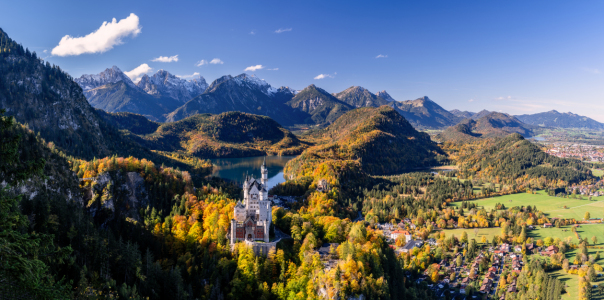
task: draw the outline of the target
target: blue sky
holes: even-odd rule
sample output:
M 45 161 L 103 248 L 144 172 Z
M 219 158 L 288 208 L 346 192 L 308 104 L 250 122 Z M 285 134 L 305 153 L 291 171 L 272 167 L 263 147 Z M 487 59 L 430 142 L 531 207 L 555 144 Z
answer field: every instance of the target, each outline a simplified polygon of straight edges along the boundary
M 397 100 L 413 99 L 426 95 L 447 109 L 478 111 L 485 109 L 517 114 L 541 112 L 555 109 L 564 112 L 571 111 L 604 122 L 604 59 L 604 1 L 382 1 L 159 1 L 23 1 L 2 2 L 0 13 L 0 25 L 11 37 L 76 77 L 84 74 L 97 73 L 115 64 L 124 71 L 131 71 L 145 63 L 154 70 L 165 69 L 176 75 L 201 74 L 209 82 L 223 75 L 243 73 L 247 67 L 260 65 L 264 68 L 250 71 L 274 86 L 289 86 L 298 90 L 313 83 L 330 92 L 338 92 L 353 85 L 360 85 L 374 92 L 386 90 Z M 104 22 L 112 22 L 113 17 L 120 24 L 105 31 L 118 36 L 100 45 L 90 39 L 103 39 L 100 35 L 87 40 L 89 53 L 83 53 L 77 39 L 74 43 L 61 42 L 65 36 L 83 37 L 98 30 Z M 165 62 L 151 61 L 161 56 L 168 58 L 176 55 L 179 61 Z M 209 64 L 216 57 L 223 63 Z M 195 66 L 203 59 L 207 64 Z

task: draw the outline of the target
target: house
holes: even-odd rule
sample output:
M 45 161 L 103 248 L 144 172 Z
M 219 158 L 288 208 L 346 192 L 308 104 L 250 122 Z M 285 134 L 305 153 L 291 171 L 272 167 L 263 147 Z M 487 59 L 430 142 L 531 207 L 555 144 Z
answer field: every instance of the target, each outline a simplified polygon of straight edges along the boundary
M 552 228 L 552 226 L 553 228 L 552 223 L 544 223 L 543 228 Z
M 557 246 L 553 245 L 549 246 L 547 249 L 546 247 L 546 251 L 553 251 L 554 253 L 558 253 L 559 249 Z
M 406 243 L 410 241 L 412 237 L 410 233 L 408 231 L 404 230 L 396 230 L 391 232 L 390 237 L 394 240 L 395 240 L 400 237 L 404 237 Z
M 505 243 L 500 246 L 500 250 L 505 253 L 510 252 L 510 245 L 506 243 Z
M 527 243 L 526 245 L 526 249 L 532 251 L 534 248 L 534 243 Z

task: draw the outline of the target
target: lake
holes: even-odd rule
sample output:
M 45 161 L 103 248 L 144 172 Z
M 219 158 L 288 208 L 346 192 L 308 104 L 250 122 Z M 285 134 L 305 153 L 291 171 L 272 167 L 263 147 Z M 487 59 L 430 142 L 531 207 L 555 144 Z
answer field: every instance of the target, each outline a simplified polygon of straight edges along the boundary
M 261 178 L 261 166 L 265 157 L 260 156 L 258 157 L 232 158 L 226 158 L 210 159 L 210 160 L 214 166 L 212 176 L 224 178 L 240 183 L 242 183 L 246 175 L 246 174 L 257 178 Z M 285 164 L 297 156 L 266 156 L 266 164 L 268 171 L 268 187 L 269 189 L 274 186 L 285 181 L 283 171 Z

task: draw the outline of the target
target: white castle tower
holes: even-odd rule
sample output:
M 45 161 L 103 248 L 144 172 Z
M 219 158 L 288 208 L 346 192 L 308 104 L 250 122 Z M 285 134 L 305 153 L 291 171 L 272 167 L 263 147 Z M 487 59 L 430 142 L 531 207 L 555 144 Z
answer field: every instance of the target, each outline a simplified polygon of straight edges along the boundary
M 266 158 L 265 156 L 263 163 L 261 167 L 261 182 L 265 187 L 267 186 L 268 178 L 268 171 L 266 167 Z
M 268 197 L 267 185 L 268 179 L 268 172 L 266 166 L 265 159 L 261 168 L 261 179 L 260 181 L 252 177 L 247 176 L 243 184 L 244 196 L 243 203 L 239 201 L 234 208 L 234 217 L 231 221 L 230 239 L 231 245 L 240 240 L 245 240 L 252 241 L 261 240 L 265 242 L 269 242 L 269 231 L 272 220 L 272 212 L 271 203 Z

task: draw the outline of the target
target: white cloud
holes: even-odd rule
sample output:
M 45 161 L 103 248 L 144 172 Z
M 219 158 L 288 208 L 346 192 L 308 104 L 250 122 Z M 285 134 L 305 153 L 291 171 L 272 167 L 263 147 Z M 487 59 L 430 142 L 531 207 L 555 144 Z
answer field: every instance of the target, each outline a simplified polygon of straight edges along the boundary
M 317 76 L 313 78 L 316 80 L 327 78 L 333 78 L 335 77 L 333 76 L 338 73 L 334 73 L 334 75 L 329 74 L 320 74 Z
M 83 37 L 73 37 L 66 35 L 62 38 L 57 46 L 51 50 L 51 55 L 64 56 L 79 55 L 87 53 L 102 53 L 112 49 L 115 46 L 123 43 L 122 39 L 129 36 L 136 37 L 141 31 L 141 27 L 139 23 L 139 17 L 132 13 L 128 17 L 117 22 L 113 17 L 112 22 L 103 22 L 99 29 Z
M 143 75 L 148 73 L 152 71 L 153 69 L 146 64 L 141 64 L 141 65 L 130 71 L 124 72 L 125 75 L 129 77 L 132 81 L 136 83 L 140 80 Z
M 43 53 L 47 53 L 49 51 L 47 50 L 43 50 Z
M 377 58 L 386 58 L 389 56 L 387 55 L 380 54 L 375 57 Z
M 208 63 L 213 64 L 224 64 L 224 62 L 218 58 L 215 58 L 213 59 Z
M 166 57 L 168 56 L 160 56 L 151 60 L 154 62 L 177 62 L 178 60 L 178 55 L 173 55 L 175 56 Z
M 279 33 L 288 32 L 292 31 L 292 28 L 279 28 L 279 29 L 275 31 L 275 33 Z
M 255 35 L 256 33 L 253 29 L 250 33 L 251 35 Z
M 176 75 L 177 77 L 185 79 L 183 78 L 191 78 L 196 77 L 200 75 L 200 73 L 196 72 L 195 72 L 191 75 Z
M 468 102 L 474 102 L 476 100 L 472 99 L 469 99 Z
M 210 61 L 204 60 L 203 59 L 199 61 L 195 64 L 198 67 L 200 67 L 204 65 L 211 64 L 224 64 L 224 62 L 218 58 L 215 58 Z
M 508 99 L 506 100 L 511 100 L 512 98 L 512 96 L 506 96 L 508 97 L 501 96 L 494 99 L 497 100 L 504 100 Z
M 252 71 L 252 72 L 257 70 L 264 69 L 265 67 L 261 65 L 254 65 L 256 66 L 251 66 L 244 69 L 244 71 Z
M 279 68 L 274 68 L 270 69 L 266 69 L 266 70 L 275 71 L 279 70 Z

